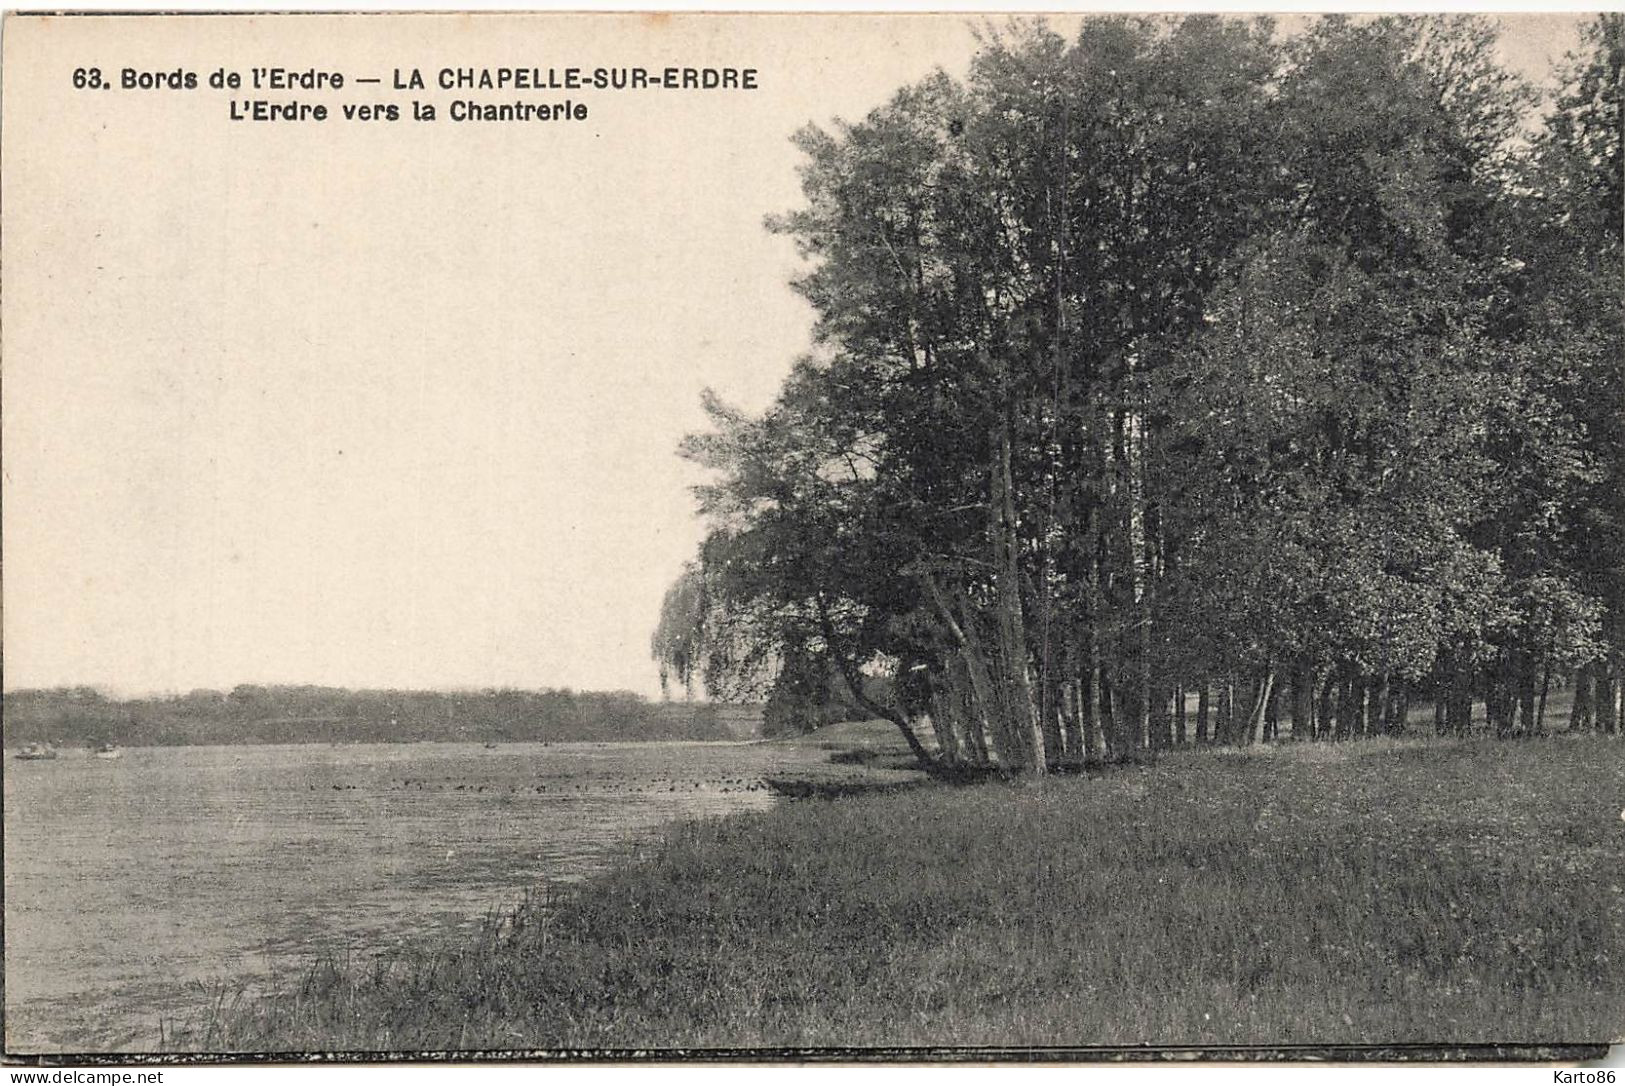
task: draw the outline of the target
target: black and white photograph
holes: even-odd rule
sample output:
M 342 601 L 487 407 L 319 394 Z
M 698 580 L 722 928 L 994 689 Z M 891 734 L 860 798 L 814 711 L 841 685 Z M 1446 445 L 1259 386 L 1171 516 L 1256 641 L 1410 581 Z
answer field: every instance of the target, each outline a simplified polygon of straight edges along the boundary
M 1144 12 L 6 13 L 0 35 L 0 380 L 3 615 L 3 1062 L 683 1060 L 927 1062 L 1398 1061 L 1600 1064 L 1625 1037 L 1625 13 L 1242 13 Z

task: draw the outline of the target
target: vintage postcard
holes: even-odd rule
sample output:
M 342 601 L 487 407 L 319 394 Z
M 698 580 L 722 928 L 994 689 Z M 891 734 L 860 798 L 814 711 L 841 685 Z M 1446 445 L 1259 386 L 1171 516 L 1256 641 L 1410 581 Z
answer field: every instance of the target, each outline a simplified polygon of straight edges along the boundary
M 342 14 L 16 14 L 3 25 L 4 1050 L 8 1058 L 723 1056 L 774 1059 L 1404 1058 L 1589 1060 L 1625 1036 L 1625 356 L 1622 346 L 1622 15 Z

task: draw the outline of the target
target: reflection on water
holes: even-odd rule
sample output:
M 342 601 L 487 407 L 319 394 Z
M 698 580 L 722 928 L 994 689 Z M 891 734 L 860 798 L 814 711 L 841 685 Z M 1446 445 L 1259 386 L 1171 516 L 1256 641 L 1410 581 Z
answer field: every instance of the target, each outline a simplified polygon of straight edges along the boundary
M 68 751 L 55 761 L 4 760 L 5 987 L 7 1048 L 13 1052 L 136 1050 L 158 1047 L 160 1020 L 194 1011 L 207 987 L 222 981 L 296 974 L 316 951 L 365 953 L 466 928 L 539 882 L 579 880 L 625 842 L 671 820 L 761 807 L 772 803 L 759 778 L 787 761 L 820 758 L 822 753 L 783 745 L 661 744 L 454 744 L 133 748 L 114 761 Z

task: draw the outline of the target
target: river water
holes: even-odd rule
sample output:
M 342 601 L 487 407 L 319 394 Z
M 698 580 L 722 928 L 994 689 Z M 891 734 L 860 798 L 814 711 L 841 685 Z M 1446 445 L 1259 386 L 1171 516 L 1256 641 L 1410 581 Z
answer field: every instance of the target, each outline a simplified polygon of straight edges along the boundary
M 582 879 L 633 841 L 674 820 L 762 808 L 775 802 L 760 780 L 778 770 L 815 767 L 826 752 L 790 744 L 394 744 L 139 748 L 106 760 L 69 750 L 53 761 L 4 760 L 5 997 L 7 1049 L 14 1052 L 137 1051 L 159 1049 L 162 1023 L 195 1014 L 211 994 L 298 975 L 319 952 L 370 954 L 404 941 L 432 940 L 477 925 L 490 910 L 513 906 L 528 886 Z

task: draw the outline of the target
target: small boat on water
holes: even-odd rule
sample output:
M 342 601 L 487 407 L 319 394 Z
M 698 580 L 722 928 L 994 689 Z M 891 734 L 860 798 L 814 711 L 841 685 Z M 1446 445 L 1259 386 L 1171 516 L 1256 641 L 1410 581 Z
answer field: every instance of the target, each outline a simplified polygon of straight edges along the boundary
M 57 750 L 45 743 L 34 743 L 26 746 L 15 754 L 15 758 L 22 760 L 52 760 L 58 757 Z
M 108 759 L 115 759 L 120 757 L 122 752 L 115 744 L 108 742 L 97 745 L 92 752 L 93 756 L 97 758 Z

